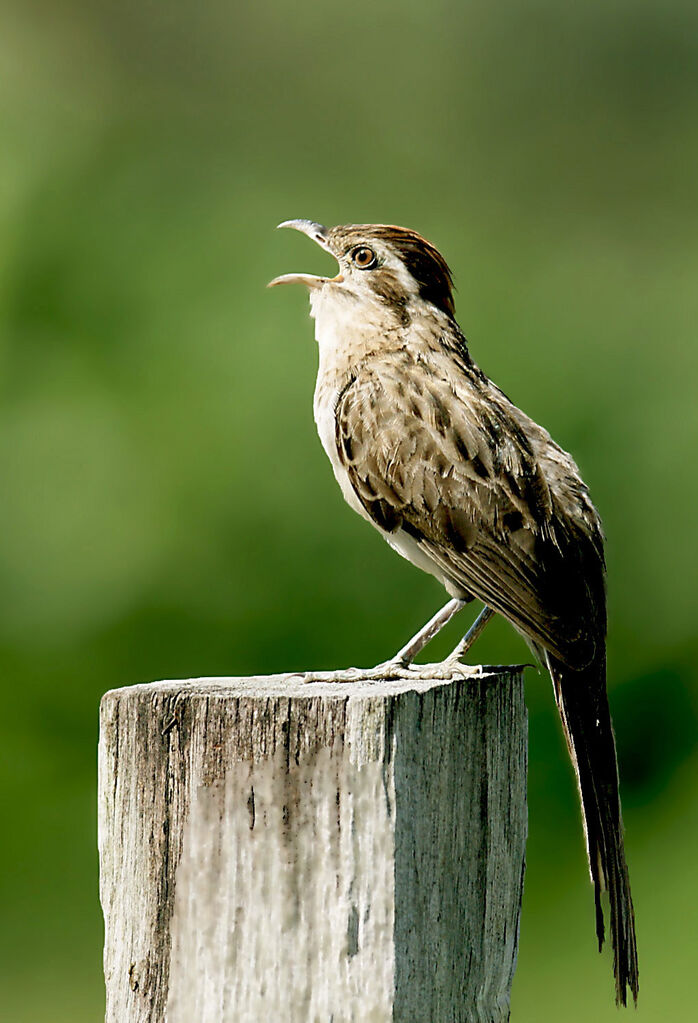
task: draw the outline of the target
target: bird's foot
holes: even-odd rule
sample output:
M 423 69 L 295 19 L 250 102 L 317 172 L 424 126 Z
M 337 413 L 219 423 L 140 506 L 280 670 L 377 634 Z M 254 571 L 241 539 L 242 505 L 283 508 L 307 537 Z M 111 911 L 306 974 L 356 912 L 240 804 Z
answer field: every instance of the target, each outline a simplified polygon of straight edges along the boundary
M 339 683 L 403 681 L 449 681 L 481 674 L 483 668 L 470 666 L 462 663 L 456 658 L 450 657 L 441 662 L 424 664 L 405 663 L 399 656 L 370 668 L 360 668 L 352 667 L 330 671 L 312 671 L 303 673 L 303 681 L 308 682 L 330 682 Z
M 472 675 L 474 670 L 479 671 L 459 662 L 457 658 L 448 658 L 442 662 L 419 664 L 408 662 L 398 656 L 369 669 L 355 669 L 365 681 L 373 681 L 410 680 L 414 681 L 449 680 Z
M 444 678 L 453 678 L 477 675 L 483 674 L 483 665 L 471 665 L 463 663 L 457 655 L 451 654 L 440 663 L 441 664 L 430 666 L 442 670 Z
M 312 671 L 303 673 L 304 682 L 378 682 L 405 679 L 414 677 L 412 665 L 406 665 L 402 659 L 395 658 L 370 668 L 351 667 L 327 671 Z

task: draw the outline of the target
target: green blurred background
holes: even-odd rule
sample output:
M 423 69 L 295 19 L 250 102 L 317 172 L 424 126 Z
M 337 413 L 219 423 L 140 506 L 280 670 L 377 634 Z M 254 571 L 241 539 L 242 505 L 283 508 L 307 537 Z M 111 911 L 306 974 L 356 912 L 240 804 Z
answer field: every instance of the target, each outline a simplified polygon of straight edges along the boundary
M 698 904 L 696 543 L 697 321 L 698 9 L 692 0 L 588 0 L 584 5 L 538 2 L 229 3 L 19 0 L 4 9 L 0 34 L 0 474 L 1 672 L 0 1015 L 12 1023 L 96 1021 L 103 1013 L 95 815 L 98 702 L 105 689 L 141 680 L 375 663 L 392 653 L 443 600 L 436 583 L 401 561 L 343 504 L 315 434 L 311 406 L 316 354 L 302 290 L 265 292 L 266 281 L 282 271 L 331 269 L 328 258 L 300 236 L 272 230 L 281 219 L 398 222 L 420 230 L 440 247 L 456 271 L 458 316 L 478 363 L 523 407 L 575 453 L 605 519 L 610 579 L 610 673 L 640 945 L 642 984 L 638 1021 L 693 1020 Z M 576 796 L 547 679 L 530 672 L 530 842 L 513 1019 L 518 1022 L 615 1020 L 609 955 L 597 956 Z M 514 632 L 498 620 L 476 650 L 483 662 L 527 659 Z

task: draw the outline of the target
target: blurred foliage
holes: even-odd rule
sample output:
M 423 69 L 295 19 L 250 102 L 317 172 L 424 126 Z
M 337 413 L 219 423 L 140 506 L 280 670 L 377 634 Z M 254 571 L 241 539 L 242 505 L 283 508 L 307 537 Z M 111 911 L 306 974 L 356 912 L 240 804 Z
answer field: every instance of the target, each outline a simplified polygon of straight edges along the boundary
M 102 1011 L 95 833 L 95 750 L 99 696 L 109 687 L 159 677 L 247 673 L 381 661 L 434 610 L 443 596 L 431 581 L 401 561 L 343 504 L 316 438 L 311 411 L 316 353 L 301 291 L 265 293 L 266 280 L 286 270 L 327 270 L 327 257 L 298 236 L 273 234 L 279 220 L 388 221 L 416 227 L 439 245 L 455 269 L 459 319 L 483 368 L 577 457 L 606 521 L 610 583 L 610 685 L 620 751 L 641 957 L 640 1021 L 693 1019 L 691 977 L 696 944 L 697 751 L 696 506 L 698 250 L 694 218 L 698 169 L 698 8 L 687 0 L 589 0 L 587 4 L 447 2 L 201 4 L 31 0 L 6 7 L 0 39 L 0 391 L 0 568 L 3 598 L 0 635 L 5 710 L 0 721 L 0 790 L 6 827 L 1 849 L 0 985 L 3 1017 L 16 1023 L 95 1021 Z M 547 681 L 528 674 L 531 738 L 529 866 L 513 1010 L 518 1021 L 615 1019 L 609 963 L 597 956 L 574 789 Z M 485 662 L 526 659 L 525 647 L 503 622 L 489 629 L 476 654 Z

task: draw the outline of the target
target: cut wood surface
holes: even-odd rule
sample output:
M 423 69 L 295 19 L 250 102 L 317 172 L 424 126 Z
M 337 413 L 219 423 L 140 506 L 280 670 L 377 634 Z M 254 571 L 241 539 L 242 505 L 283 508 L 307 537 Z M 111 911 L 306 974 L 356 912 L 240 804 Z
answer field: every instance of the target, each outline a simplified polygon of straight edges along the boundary
M 336 681 L 303 674 L 161 682 L 111 691 L 102 700 L 99 763 L 99 835 L 108 1023 L 390 1023 L 451 1023 L 506 1020 L 517 949 L 526 831 L 526 720 L 521 669 L 487 668 L 453 680 Z

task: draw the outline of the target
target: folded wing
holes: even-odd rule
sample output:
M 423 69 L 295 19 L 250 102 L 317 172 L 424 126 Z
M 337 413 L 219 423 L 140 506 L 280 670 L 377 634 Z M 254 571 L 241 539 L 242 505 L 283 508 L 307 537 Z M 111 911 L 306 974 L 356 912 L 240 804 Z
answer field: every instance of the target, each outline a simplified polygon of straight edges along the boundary
M 605 639 L 605 611 L 603 541 L 599 521 L 572 459 L 551 440 L 548 434 L 525 416 L 472 364 L 460 364 L 451 352 L 414 355 L 407 349 L 368 359 L 339 396 L 336 407 L 336 440 L 338 452 L 359 501 L 377 526 L 388 533 L 406 530 L 449 579 L 509 619 L 531 640 L 574 669 L 588 665 Z

